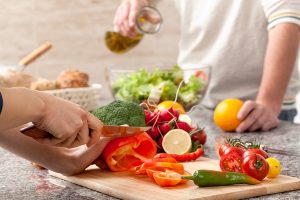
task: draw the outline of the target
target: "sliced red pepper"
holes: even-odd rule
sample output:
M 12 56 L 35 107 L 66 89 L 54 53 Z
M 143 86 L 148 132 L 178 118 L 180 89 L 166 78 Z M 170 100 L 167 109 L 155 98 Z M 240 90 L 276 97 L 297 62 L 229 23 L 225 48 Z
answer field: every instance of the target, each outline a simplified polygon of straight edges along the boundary
M 103 151 L 103 157 L 106 163 L 111 171 L 127 171 L 131 167 L 133 163 L 139 162 L 153 157 L 156 153 L 157 149 L 156 144 L 147 133 L 144 132 L 139 134 L 131 136 L 127 136 L 116 138 L 109 142 Z
M 195 152 L 187 153 L 179 155 L 180 154 L 174 154 L 160 153 L 154 156 L 155 160 L 157 158 L 168 158 L 172 157 L 173 158 L 178 162 L 185 162 L 195 160 L 201 156 L 202 156 L 204 152 L 203 148 L 198 148 Z
M 149 169 L 160 171 L 171 170 L 181 174 L 184 173 L 184 167 L 182 164 L 178 163 L 164 162 L 149 161 L 145 162 L 141 165 L 137 167 L 136 168 L 131 170 L 132 171 L 137 175 L 145 175 L 147 174 L 146 170 Z
M 151 174 L 153 177 L 153 179 L 156 183 L 157 184 L 162 187 L 166 187 L 173 186 L 180 184 L 186 183 L 188 181 L 181 179 L 181 178 L 183 174 L 180 174 L 176 172 L 169 170 L 164 171 L 166 172 L 155 171 Z M 183 175 L 191 175 L 188 172 Z

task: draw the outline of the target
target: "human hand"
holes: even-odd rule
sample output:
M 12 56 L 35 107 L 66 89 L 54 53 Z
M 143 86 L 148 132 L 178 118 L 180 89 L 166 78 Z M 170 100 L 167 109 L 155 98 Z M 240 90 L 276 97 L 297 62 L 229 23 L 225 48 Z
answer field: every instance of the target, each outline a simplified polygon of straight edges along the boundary
M 118 8 L 115 15 L 114 20 L 114 28 L 117 32 L 121 33 L 121 35 L 133 38 L 137 35 L 135 27 L 136 25 L 136 18 L 142 7 L 146 6 L 149 4 L 147 0 L 124 0 Z
M 40 94 L 40 95 L 44 101 L 46 106 L 44 113 L 38 120 L 33 122 L 35 126 L 48 132 L 52 134 L 54 138 L 48 138 L 38 139 L 38 141 L 44 144 L 48 144 L 63 147 L 75 147 L 83 144 L 87 144 L 87 146 L 91 146 L 99 141 L 102 127 L 102 122 L 90 113 L 86 111 L 78 105 L 60 98 L 56 97 L 46 94 Z
M 247 100 L 243 105 L 240 110 L 238 114 L 238 119 L 242 121 L 238 127 L 236 129 L 237 132 L 242 132 L 249 131 L 251 132 L 260 130 L 263 131 L 267 131 L 278 126 L 279 123 L 278 114 L 269 104 L 260 103 L 253 101 Z

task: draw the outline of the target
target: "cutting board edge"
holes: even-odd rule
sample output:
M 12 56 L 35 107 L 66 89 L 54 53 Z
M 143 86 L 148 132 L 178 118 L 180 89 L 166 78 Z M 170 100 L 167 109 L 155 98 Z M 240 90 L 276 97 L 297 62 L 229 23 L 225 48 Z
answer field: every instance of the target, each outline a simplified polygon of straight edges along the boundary
M 212 199 L 217 200 L 238 199 L 256 197 L 260 196 L 264 196 L 272 194 L 287 192 L 296 190 L 300 190 L 300 179 L 295 177 L 283 176 L 286 177 L 293 178 L 295 181 L 288 183 L 283 183 L 274 184 L 268 187 L 255 188 L 248 189 L 245 196 L 245 191 L 237 191 L 229 192 L 221 194 L 217 194 L 209 196 L 198 197 L 193 195 L 187 199 L 194 200 L 205 200 Z M 116 191 L 118 190 L 113 190 L 109 187 L 104 187 L 106 186 L 101 185 L 101 189 L 99 189 L 94 185 L 92 181 L 88 181 L 82 182 L 80 181 L 82 178 L 74 176 L 66 176 L 49 170 L 50 175 L 75 184 L 93 190 L 103 193 L 110 196 L 127 200 L 149 200 L 146 196 L 143 197 Z M 291 186 L 287 188 L 282 187 L 284 184 L 286 187 L 287 184 Z
M 112 191 L 112 189 L 108 187 L 102 186 L 100 191 L 97 187 L 92 186 L 94 185 L 93 184 L 89 185 L 83 182 L 79 183 L 77 182 L 81 179 L 73 176 L 65 176 L 63 175 L 49 170 L 49 174 L 54 177 L 59 178 L 66 181 L 86 188 L 92 190 L 102 193 L 109 196 L 126 200 L 149 200 L 146 198 L 139 198 L 136 196 L 127 195 L 125 192 L 125 194 L 117 191 L 118 190 Z M 87 183 L 90 181 L 86 181 Z M 105 188 L 107 189 L 104 189 Z

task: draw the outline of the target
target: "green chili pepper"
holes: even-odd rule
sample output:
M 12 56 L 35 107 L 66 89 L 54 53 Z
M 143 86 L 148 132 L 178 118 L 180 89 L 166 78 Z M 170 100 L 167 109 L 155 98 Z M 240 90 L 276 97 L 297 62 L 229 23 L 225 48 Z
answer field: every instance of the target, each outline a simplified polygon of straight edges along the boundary
M 234 172 L 225 172 L 210 170 L 198 170 L 194 172 L 193 176 L 182 176 L 182 180 L 183 179 L 193 180 L 194 184 L 200 187 L 219 186 L 229 185 L 238 184 L 258 184 L 261 182 L 260 181 L 256 179 L 245 174 Z

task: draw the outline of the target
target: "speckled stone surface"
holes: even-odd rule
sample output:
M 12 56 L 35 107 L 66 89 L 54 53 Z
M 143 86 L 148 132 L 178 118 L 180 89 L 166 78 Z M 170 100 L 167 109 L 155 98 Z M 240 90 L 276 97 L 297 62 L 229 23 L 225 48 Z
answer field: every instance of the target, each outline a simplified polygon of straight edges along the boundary
M 25 200 L 29 199 L 44 200 L 58 200 L 56 199 L 69 200 L 79 199 L 82 200 L 94 200 L 99 199 L 112 200 L 117 198 L 108 196 L 80 186 L 49 176 L 46 170 L 40 170 L 33 167 L 29 162 L 0 148 L 0 199 L 4 200 L 8 199 L 13 200 Z M 234 135 L 238 137 L 243 135 L 250 140 L 262 141 L 266 145 L 276 148 L 285 148 L 300 154 L 299 150 L 300 144 L 300 126 L 286 122 L 281 122 L 279 127 L 269 132 L 259 133 L 248 133 L 244 134 L 230 133 L 226 133 L 226 135 Z M 221 135 L 225 135 L 212 123 L 212 112 L 204 109 L 201 110 L 196 110 L 191 114 L 195 122 L 204 127 L 208 135 L 208 140 L 205 149 L 205 156 L 212 158 L 217 158 L 214 148 L 215 138 Z M 279 159 L 282 164 L 282 174 L 300 178 L 300 157 L 294 156 L 289 156 L 270 154 Z M 250 199 L 267 200 L 271 200 L 300 199 L 300 190 L 252 198 Z

